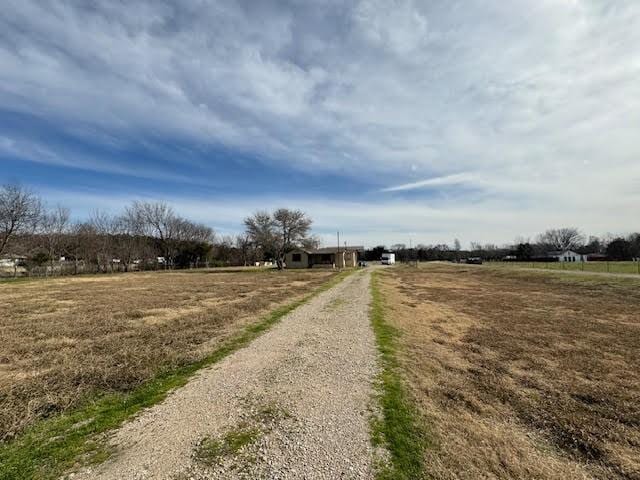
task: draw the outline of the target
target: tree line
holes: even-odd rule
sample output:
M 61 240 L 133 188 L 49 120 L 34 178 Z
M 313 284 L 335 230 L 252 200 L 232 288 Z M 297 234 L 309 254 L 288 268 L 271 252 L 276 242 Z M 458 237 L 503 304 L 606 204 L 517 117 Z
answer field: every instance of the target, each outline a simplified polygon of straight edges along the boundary
M 176 213 L 172 207 L 164 202 L 134 201 L 117 214 L 94 210 L 87 220 L 73 220 L 69 209 L 59 205 L 49 209 L 40 196 L 19 184 L 0 185 L 0 257 L 19 261 L 21 267 L 34 274 L 67 274 L 107 272 L 166 268 L 190 268 L 231 265 L 249 265 L 259 261 L 271 260 L 282 269 L 286 252 L 296 247 L 315 248 L 320 242 L 309 234 L 312 221 L 303 211 L 282 208 L 272 212 L 260 211 L 245 219 L 245 232 L 234 236 L 228 235 L 218 236 L 210 227 L 187 219 Z
M 518 238 L 513 244 L 499 245 L 490 243 L 470 242 L 470 249 L 462 249 L 459 239 L 454 239 L 451 245 L 445 244 L 426 245 L 420 244 L 409 248 L 404 244 L 395 244 L 388 247 L 381 245 L 365 251 L 365 258 L 370 261 L 379 260 L 382 252 L 392 252 L 396 254 L 396 259 L 401 262 L 416 261 L 457 261 L 471 257 L 479 257 L 485 260 L 550 261 L 548 254 L 552 251 L 562 251 L 571 250 L 584 255 L 591 255 L 591 261 L 603 260 L 624 261 L 640 259 L 640 233 L 635 233 L 624 235 L 591 236 L 587 237 L 578 229 L 573 227 L 566 227 L 547 230 L 537 236 L 535 240 Z
M 284 267 L 285 254 L 295 248 L 316 249 L 321 242 L 311 234 L 312 219 L 302 211 L 283 208 L 271 212 L 259 211 L 244 219 L 245 231 L 237 235 L 217 235 L 210 227 L 187 219 L 176 213 L 172 207 L 163 202 L 135 201 L 116 214 L 96 210 L 86 220 L 73 220 L 69 208 L 58 205 L 50 209 L 37 194 L 18 184 L 0 185 L 0 260 L 4 257 L 20 258 L 21 267 L 34 274 L 73 274 L 169 268 L 192 268 L 214 266 L 249 265 L 263 261 L 273 261 L 279 269 Z M 398 261 L 460 260 L 470 257 L 480 257 L 486 260 L 548 260 L 547 252 L 570 250 L 593 255 L 594 259 L 629 260 L 640 258 L 640 234 L 596 236 L 585 237 L 577 228 L 549 229 L 532 240 L 519 239 L 512 244 L 502 246 L 472 242 L 469 249 L 462 249 L 458 238 L 450 244 L 420 245 L 408 248 L 405 244 L 375 247 L 365 251 L 365 260 L 379 260 L 383 252 L 394 252 Z
M 619 235 L 609 234 L 601 237 L 593 235 L 587 237 L 576 228 L 559 228 L 549 230 L 538 236 L 535 242 L 521 240 L 513 246 L 511 254 L 522 260 L 534 260 L 542 258 L 546 252 L 551 250 L 560 251 L 571 250 L 583 255 L 591 255 L 593 260 L 602 260 L 623 261 L 634 260 L 640 258 L 640 233 L 633 233 L 626 235 Z

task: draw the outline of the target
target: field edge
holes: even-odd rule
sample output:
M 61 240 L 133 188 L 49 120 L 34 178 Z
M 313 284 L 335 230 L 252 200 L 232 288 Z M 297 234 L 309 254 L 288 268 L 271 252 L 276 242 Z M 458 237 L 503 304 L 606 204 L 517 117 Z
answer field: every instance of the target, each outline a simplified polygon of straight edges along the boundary
M 431 444 L 428 433 L 423 424 L 421 416 L 412 400 L 401 373 L 401 368 L 397 355 L 399 347 L 398 340 L 401 332 L 387 321 L 384 296 L 380 287 L 379 272 L 373 272 L 371 282 L 371 291 L 372 299 L 370 311 L 370 318 L 379 354 L 380 372 L 376 380 L 376 399 L 381 410 L 379 418 L 373 417 L 371 423 L 371 436 L 373 444 L 384 446 L 389 454 L 388 461 L 377 464 L 376 480 L 415 480 L 424 476 L 424 453 Z
M 334 276 L 302 298 L 274 310 L 255 323 L 246 327 L 237 334 L 224 342 L 206 357 L 196 362 L 160 374 L 128 393 L 104 395 L 88 401 L 86 405 L 75 410 L 38 422 L 12 441 L 0 446 L 0 480 L 55 479 L 75 467 L 103 462 L 111 455 L 105 443 L 107 433 L 117 428 L 140 411 L 162 401 L 174 390 L 184 385 L 198 370 L 212 365 L 238 350 L 247 346 L 263 333 L 270 329 L 286 315 L 319 294 L 337 285 L 357 270 L 345 270 Z

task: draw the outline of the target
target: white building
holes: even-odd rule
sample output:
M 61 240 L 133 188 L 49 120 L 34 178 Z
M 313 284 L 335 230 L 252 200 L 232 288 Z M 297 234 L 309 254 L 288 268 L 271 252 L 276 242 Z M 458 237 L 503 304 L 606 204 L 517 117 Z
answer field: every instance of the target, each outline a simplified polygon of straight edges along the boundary
M 0 276 L 14 276 L 26 274 L 27 270 L 26 271 L 25 265 L 26 257 L 17 255 L 7 255 L 0 258 Z
M 382 253 L 381 258 L 381 264 L 384 265 L 391 265 L 395 264 L 395 254 L 393 253 Z
M 563 251 L 552 251 L 547 253 L 548 258 L 556 258 L 558 262 L 587 262 L 587 255 L 583 255 L 573 251 L 569 250 Z
M 7 255 L 0 258 L 0 267 L 8 268 L 12 268 L 23 265 L 27 258 L 28 257 L 17 255 Z

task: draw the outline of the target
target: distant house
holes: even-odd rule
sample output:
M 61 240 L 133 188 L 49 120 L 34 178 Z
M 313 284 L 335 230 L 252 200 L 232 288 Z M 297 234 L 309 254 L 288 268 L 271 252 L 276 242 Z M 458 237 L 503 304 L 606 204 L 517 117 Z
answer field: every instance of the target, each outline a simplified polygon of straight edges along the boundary
M 553 251 L 547 252 L 547 257 L 555 261 L 562 262 L 579 262 L 588 261 L 588 255 L 583 255 L 571 250 L 566 250 L 564 251 Z
M 285 263 L 287 268 L 335 268 L 354 267 L 358 264 L 359 256 L 364 253 L 364 246 L 353 246 L 351 247 L 329 247 L 310 250 L 304 249 L 297 249 L 290 252 L 285 255 Z
M 14 276 L 26 274 L 27 272 L 26 268 L 25 268 L 27 257 L 18 255 L 6 255 L 0 258 L 0 276 Z
M 23 266 L 27 258 L 28 257 L 17 255 L 6 255 L 0 258 L 0 267 L 9 268 L 13 268 L 19 266 Z

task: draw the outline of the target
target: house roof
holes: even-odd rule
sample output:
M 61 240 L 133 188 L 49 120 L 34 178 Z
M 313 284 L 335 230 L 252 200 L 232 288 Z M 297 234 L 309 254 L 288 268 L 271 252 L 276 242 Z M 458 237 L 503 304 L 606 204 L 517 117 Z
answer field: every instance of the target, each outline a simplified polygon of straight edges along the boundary
M 311 253 L 322 254 L 325 253 L 335 253 L 345 251 L 364 251 L 364 246 L 348 246 L 346 247 L 326 247 L 315 249 L 308 252 Z
M 571 250 L 563 250 L 559 251 L 551 251 L 547 252 L 547 256 L 558 256 L 562 255 L 566 253 L 570 253 L 578 255 L 580 255 L 576 252 Z
M 304 252 L 308 254 L 334 254 L 338 252 L 348 251 L 349 252 L 353 251 L 362 252 L 365 250 L 363 246 L 355 246 L 339 247 L 341 248 L 335 247 L 326 247 L 315 249 L 298 249 L 293 251 L 300 251 Z

